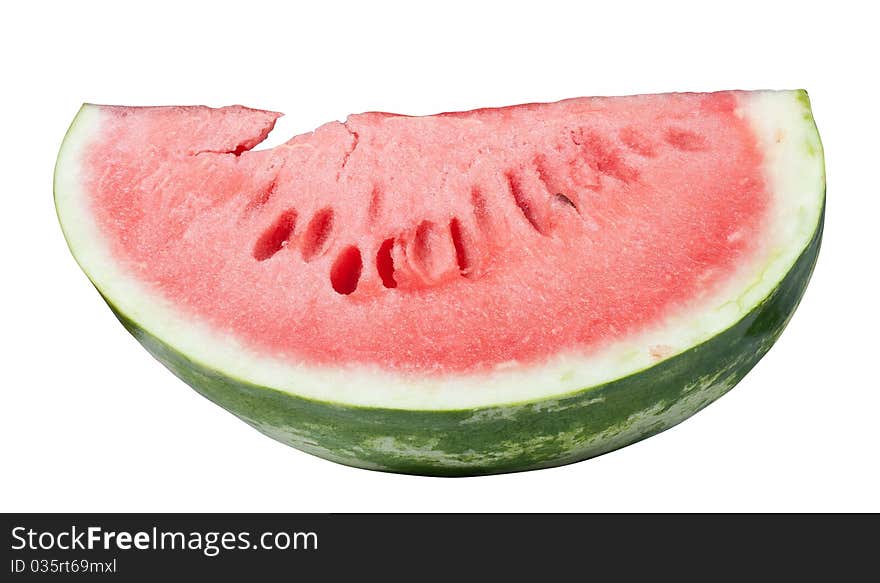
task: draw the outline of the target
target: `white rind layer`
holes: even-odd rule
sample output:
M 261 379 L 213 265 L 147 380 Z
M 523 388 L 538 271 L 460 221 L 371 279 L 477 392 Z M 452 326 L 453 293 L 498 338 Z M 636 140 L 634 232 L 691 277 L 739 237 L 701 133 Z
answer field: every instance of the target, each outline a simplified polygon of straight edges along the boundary
M 306 398 L 349 405 L 424 410 L 462 409 L 555 398 L 635 373 L 660 362 L 651 347 L 662 347 L 665 359 L 691 348 L 730 327 L 758 305 L 776 287 L 810 241 L 820 221 L 824 199 L 825 179 L 821 144 L 803 91 L 761 91 L 737 93 L 739 115 L 744 116 L 753 128 L 765 157 L 763 173 L 773 197 L 765 239 L 755 260 L 744 265 L 710 296 L 701 298 L 643 334 L 623 338 L 595 354 L 560 354 L 541 364 L 506 363 L 490 373 L 421 377 L 362 366 L 338 367 L 294 364 L 255 353 L 230 336 L 221 334 L 176 309 L 173 304 L 125 272 L 113 258 L 90 211 L 90 203 L 81 181 L 81 154 L 101 127 L 101 107 L 84 105 L 71 126 L 60 151 L 55 172 L 55 192 L 57 212 L 68 244 L 79 264 L 109 302 L 137 324 L 193 360 L 232 377 Z

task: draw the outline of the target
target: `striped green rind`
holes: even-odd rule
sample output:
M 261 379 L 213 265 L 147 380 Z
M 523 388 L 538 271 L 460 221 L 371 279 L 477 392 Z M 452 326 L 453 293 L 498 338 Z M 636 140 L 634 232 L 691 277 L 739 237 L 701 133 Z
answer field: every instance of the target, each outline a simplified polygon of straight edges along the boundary
M 674 426 L 726 393 L 755 365 L 777 339 L 798 304 L 811 275 L 819 251 L 823 222 L 821 218 L 811 241 L 773 292 L 736 324 L 707 341 L 654 366 L 618 380 L 550 399 L 463 410 L 411 410 L 349 406 L 307 399 L 231 377 L 189 359 L 111 306 L 125 327 L 160 361 L 197 391 L 272 438 L 306 452 L 347 465 L 384 471 L 437 476 L 463 476 L 511 472 L 557 466 L 594 457 L 630 444 Z

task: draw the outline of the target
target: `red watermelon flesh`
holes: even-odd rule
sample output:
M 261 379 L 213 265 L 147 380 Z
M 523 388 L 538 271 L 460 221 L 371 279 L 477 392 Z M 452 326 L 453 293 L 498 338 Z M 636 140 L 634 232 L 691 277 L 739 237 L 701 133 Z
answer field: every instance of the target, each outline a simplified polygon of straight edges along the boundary
M 754 132 L 738 112 L 736 92 L 580 99 L 424 117 L 371 113 L 350 116 L 345 123 L 332 122 L 270 150 L 252 151 L 270 132 L 279 114 L 245 108 L 162 107 L 156 108 L 102 107 L 99 138 L 86 145 L 81 172 L 94 219 L 119 265 L 181 310 L 253 349 L 294 363 L 325 364 L 366 363 L 401 372 L 437 374 L 481 371 L 514 362 L 536 364 L 562 352 L 594 353 L 615 340 L 658 325 L 722 286 L 741 265 L 749 264 L 764 238 L 771 201 Z

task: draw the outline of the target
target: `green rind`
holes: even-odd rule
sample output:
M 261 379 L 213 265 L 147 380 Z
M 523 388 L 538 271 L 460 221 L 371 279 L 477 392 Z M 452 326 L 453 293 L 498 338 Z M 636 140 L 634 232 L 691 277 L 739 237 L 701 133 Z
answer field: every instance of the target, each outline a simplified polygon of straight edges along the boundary
M 144 329 L 110 304 L 120 321 L 155 357 L 194 389 L 272 438 L 309 453 L 347 465 L 390 472 L 442 476 L 480 475 L 529 470 L 566 464 L 594 457 L 654 435 L 684 420 L 727 392 L 756 364 L 778 338 L 799 303 L 814 267 L 821 243 L 824 211 L 810 242 L 783 280 L 759 305 L 731 327 L 707 341 L 650 368 L 611 382 L 551 399 L 464 410 L 408 410 L 347 406 L 307 399 L 231 377 L 193 361 Z

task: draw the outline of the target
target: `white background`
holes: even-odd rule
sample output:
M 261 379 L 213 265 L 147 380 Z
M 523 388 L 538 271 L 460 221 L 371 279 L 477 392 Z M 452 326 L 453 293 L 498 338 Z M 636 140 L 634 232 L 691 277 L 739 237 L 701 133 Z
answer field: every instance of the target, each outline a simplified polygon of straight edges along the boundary
M 395 6 L 364 2 L 346 6 L 325 2 L 261 4 L 256 2 L 10 3 L 2 15 L 2 229 L 2 404 L 0 408 L 0 511 L 880 511 L 878 291 L 880 196 L 876 20 L 853 3 L 695 2 L 560 4 L 537 0 L 530 3 L 405 3 Z M 683 425 L 623 450 L 572 466 L 521 474 L 456 480 L 402 476 L 351 469 L 312 457 L 268 439 L 191 391 L 149 356 L 118 324 L 68 253 L 54 214 L 51 184 L 57 147 L 81 102 L 121 104 L 241 104 L 287 112 L 270 139 L 269 146 L 351 112 L 381 110 L 415 114 L 598 94 L 807 87 L 827 154 L 828 194 L 826 237 L 814 278 L 793 321 L 773 350 L 735 390 Z

